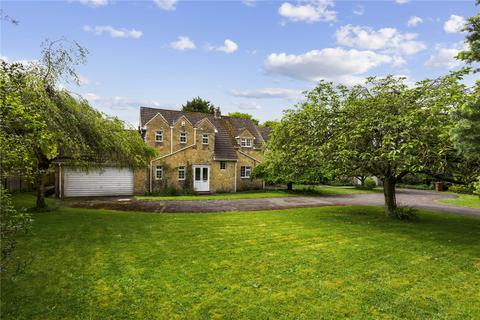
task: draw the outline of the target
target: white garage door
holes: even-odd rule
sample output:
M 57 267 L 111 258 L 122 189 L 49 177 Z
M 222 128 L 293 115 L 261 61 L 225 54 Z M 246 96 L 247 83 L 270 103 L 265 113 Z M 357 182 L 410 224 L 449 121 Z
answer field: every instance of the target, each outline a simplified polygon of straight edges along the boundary
M 64 179 L 64 197 L 70 197 L 93 196 L 105 196 L 128 195 L 132 195 L 134 182 L 133 175 L 133 170 L 129 168 L 124 168 L 106 167 L 108 168 L 94 169 L 88 171 L 84 171 L 71 168 L 65 168 Z

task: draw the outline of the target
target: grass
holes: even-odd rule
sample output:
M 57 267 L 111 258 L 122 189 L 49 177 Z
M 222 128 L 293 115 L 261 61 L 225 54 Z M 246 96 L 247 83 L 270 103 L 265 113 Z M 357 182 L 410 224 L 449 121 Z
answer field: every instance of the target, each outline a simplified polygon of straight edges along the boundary
M 35 214 L 32 232 L 19 241 L 18 255 L 33 259 L 25 272 L 12 279 L 3 274 L 1 293 L 2 319 L 209 319 L 213 318 L 236 319 L 306 319 L 371 318 L 402 319 L 479 319 L 480 312 L 480 219 L 476 218 L 420 211 L 418 221 L 406 223 L 385 218 L 380 207 L 329 207 L 241 213 L 164 214 L 132 213 L 98 210 L 59 208 L 52 212 Z
M 354 194 L 374 192 L 371 190 L 360 189 L 352 186 L 329 186 L 323 185 L 317 186 L 295 185 L 293 192 L 288 192 L 284 190 L 251 191 L 247 192 L 225 193 L 206 195 L 190 195 L 168 196 L 136 196 L 135 199 L 142 201 L 183 201 L 206 200 L 221 200 L 244 199 L 264 198 L 285 197 L 289 197 L 303 195 L 325 196 Z
M 453 198 L 439 199 L 438 201 L 443 203 L 456 205 L 466 207 L 480 209 L 480 197 L 476 195 L 460 194 L 455 194 L 459 197 L 455 198 Z

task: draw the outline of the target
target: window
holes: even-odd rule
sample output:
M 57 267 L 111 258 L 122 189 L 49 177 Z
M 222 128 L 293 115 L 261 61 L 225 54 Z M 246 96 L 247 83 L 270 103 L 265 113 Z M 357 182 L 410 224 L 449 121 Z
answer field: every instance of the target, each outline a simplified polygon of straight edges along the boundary
M 252 145 L 252 139 L 246 138 L 241 138 L 241 146 L 244 147 L 251 147 Z
M 163 130 L 159 130 L 155 132 L 155 142 L 163 142 Z
M 208 134 L 202 134 L 202 144 L 207 145 L 209 144 L 209 138 Z
M 159 165 L 156 166 L 155 176 L 157 180 L 162 179 L 163 177 L 163 167 Z
M 226 170 L 226 161 L 220 161 L 220 170 Z
M 178 179 L 181 180 L 185 180 L 185 166 L 179 166 L 178 169 Z
M 241 166 L 241 175 L 240 173 L 241 178 L 250 178 L 251 174 L 251 167 L 247 166 Z
M 180 135 L 180 143 L 187 143 L 187 133 L 185 132 L 181 132 Z

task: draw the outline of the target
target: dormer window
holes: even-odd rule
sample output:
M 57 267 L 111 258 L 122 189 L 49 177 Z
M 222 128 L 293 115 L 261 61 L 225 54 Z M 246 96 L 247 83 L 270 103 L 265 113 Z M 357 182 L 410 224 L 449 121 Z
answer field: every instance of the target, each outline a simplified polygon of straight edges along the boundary
M 180 143 L 184 143 L 183 144 L 187 143 L 187 133 L 185 132 L 181 132 L 180 135 Z
M 252 147 L 252 139 L 248 138 L 241 138 L 240 141 L 240 145 L 243 147 Z
M 202 144 L 204 145 L 208 145 L 209 143 L 209 135 L 207 134 L 202 134 Z
M 155 132 L 155 142 L 163 142 L 163 130 L 159 130 Z

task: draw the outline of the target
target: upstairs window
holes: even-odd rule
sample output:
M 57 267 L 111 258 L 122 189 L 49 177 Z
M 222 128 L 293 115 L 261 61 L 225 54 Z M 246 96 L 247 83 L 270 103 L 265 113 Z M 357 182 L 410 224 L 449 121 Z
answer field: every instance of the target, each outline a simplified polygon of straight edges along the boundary
M 185 180 L 185 172 L 186 174 L 185 166 L 179 166 L 178 169 L 178 180 Z
M 202 134 L 202 144 L 204 145 L 208 145 L 209 143 L 209 135 L 207 134 Z
M 226 161 L 220 161 L 220 170 L 226 170 Z
M 159 165 L 157 165 L 155 171 L 155 178 L 158 180 L 163 179 L 163 167 Z
M 155 132 L 155 142 L 163 142 L 163 130 L 159 130 Z
M 251 147 L 252 145 L 252 139 L 248 138 L 241 138 L 241 143 L 240 143 L 242 147 Z
M 187 133 L 185 132 L 181 132 L 180 135 L 180 143 L 187 143 Z
M 250 178 L 251 174 L 251 167 L 249 166 L 241 166 L 241 170 L 240 175 L 241 178 Z

